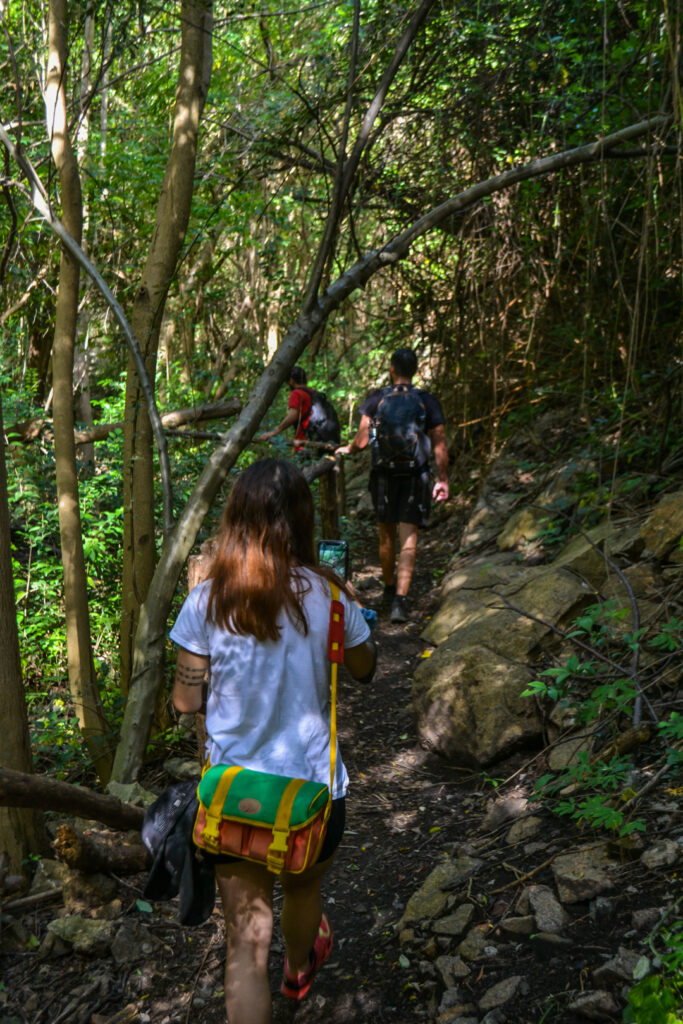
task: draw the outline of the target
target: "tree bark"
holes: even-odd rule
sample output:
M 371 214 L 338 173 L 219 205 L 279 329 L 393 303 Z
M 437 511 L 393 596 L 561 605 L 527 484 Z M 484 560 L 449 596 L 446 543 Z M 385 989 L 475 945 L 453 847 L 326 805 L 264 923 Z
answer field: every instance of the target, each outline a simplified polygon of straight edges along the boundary
M 29 731 L 20 660 L 10 545 L 10 526 L 2 417 L 2 404 L 0 395 L 0 652 L 0 697 L 3 703 L 3 727 L 0 742 L 0 767 L 30 773 L 32 765 Z M 24 870 L 23 866 L 28 854 L 47 850 L 48 846 L 41 815 L 33 806 L 25 809 L 0 807 L 0 855 L 6 852 L 8 872 L 16 875 Z
M 63 568 L 69 686 L 75 714 L 99 779 L 104 786 L 109 778 L 112 760 L 107 727 L 98 690 L 91 647 L 86 573 L 83 549 L 74 438 L 73 392 L 74 345 L 77 326 L 80 267 L 71 254 L 62 250 L 56 308 L 53 350 L 54 428 L 55 460 L 61 547 Z M 67 8 L 66 0 L 50 0 L 49 19 L 49 60 L 45 94 L 46 117 L 53 159 L 59 175 L 64 226 L 80 244 L 82 225 L 82 198 L 79 171 L 68 133 L 65 83 L 67 44 L 66 20 Z
M 140 807 L 124 803 L 112 796 L 99 793 L 82 786 L 75 786 L 46 777 L 0 767 L 0 808 L 28 808 L 58 811 L 96 821 L 115 829 L 126 830 L 140 830 L 145 811 Z
M 70 868 L 90 874 L 99 873 L 122 875 L 136 874 L 149 868 L 152 859 L 146 847 L 140 842 L 125 845 L 119 834 L 110 836 L 79 833 L 69 825 L 59 825 L 53 847 L 56 857 Z
M 191 207 L 199 125 L 210 81 L 211 58 L 212 0 L 183 0 L 181 11 L 182 41 L 171 150 L 157 208 L 154 233 L 145 268 L 135 297 L 131 323 L 134 335 L 139 339 L 148 376 L 154 381 L 160 328 L 166 299 L 184 240 Z M 154 465 L 151 427 L 134 362 L 129 357 L 126 390 L 124 439 L 123 503 L 124 513 L 122 607 L 120 630 L 120 679 L 124 695 L 128 690 L 132 667 L 133 645 L 142 603 L 146 598 L 155 567 Z

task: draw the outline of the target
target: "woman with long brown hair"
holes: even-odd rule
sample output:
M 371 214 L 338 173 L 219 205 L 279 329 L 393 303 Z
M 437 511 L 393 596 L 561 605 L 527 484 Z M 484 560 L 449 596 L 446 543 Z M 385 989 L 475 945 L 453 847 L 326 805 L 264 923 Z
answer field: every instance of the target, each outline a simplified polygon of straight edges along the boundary
M 209 579 L 190 592 L 170 635 L 179 648 L 173 700 L 179 712 L 194 712 L 201 706 L 203 680 L 210 675 L 206 708 L 207 756 L 213 764 L 228 763 L 275 774 L 328 782 L 330 766 L 330 691 L 327 649 L 330 605 L 329 572 L 316 566 L 314 547 L 314 512 L 311 492 L 301 471 L 286 460 L 264 459 L 244 470 L 236 480 L 223 515 L 215 561 Z M 272 903 L 274 876 L 265 866 L 225 855 L 216 855 L 216 872 L 226 925 L 225 1003 L 230 1024 L 267 1024 L 270 1020 L 271 1000 L 267 969 L 273 924 Z M 299 875 L 283 872 L 279 877 L 284 895 L 281 924 L 287 950 L 281 992 L 294 1000 L 306 996 L 317 970 L 331 955 L 333 932 L 321 905 L 320 880 L 331 864 L 344 830 L 344 799 L 349 777 L 337 752 L 331 816 L 317 863 Z M 337 579 L 345 612 L 345 666 L 354 678 L 370 681 L 375 668 L 376 650 L 361 612 Z

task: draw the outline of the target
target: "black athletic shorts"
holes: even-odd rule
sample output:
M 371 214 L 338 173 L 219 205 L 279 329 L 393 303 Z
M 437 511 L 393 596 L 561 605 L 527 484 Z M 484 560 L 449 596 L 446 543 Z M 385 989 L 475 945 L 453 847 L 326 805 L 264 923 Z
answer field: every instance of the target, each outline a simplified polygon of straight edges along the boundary
M 329 858 L 337 849 L 343 836 L 345 825 L 345 797 L 333 799 L 325 838 L 318 857 L 316 863 L 321 863 Z M 244 859 L 239 857 L 227 854 L 212 854 L 202 849 L 202 857 L 212 862 L 216 865 L 237 862 Z
M 431 484 L 428 466 L 411 476 L 397 476 L 382 470 L 373 469 L 370 474 L 369 487 L 378 522 L 390 524 L 409 523 L 421 528 L 428 527 L 431 497 Z

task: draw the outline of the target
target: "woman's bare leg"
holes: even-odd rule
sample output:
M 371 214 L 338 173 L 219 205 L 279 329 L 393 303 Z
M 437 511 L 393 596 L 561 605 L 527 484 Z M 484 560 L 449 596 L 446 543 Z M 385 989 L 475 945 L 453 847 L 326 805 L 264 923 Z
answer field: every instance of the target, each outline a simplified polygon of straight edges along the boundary
M 215 872 L 222 901 L 226 932 L 225 1002 L 229 1024 L 269 1024 L 271 1017 L 271 996 L 268 975 L 268 958 L 273 928 L 272 897 L 274 876 L 264 867 L 244 861 L 218 866 Z
M 284 895 L 281 924 L 286 946 L 287 960 L 291 972 L 305 971 L 309 964 L 309 956 L 314 944 L 322 916 L 322 902 L 320 890 L 321 878 L 332 864 L 334 856 L 298 875 L 282 874 L 281 879 Z

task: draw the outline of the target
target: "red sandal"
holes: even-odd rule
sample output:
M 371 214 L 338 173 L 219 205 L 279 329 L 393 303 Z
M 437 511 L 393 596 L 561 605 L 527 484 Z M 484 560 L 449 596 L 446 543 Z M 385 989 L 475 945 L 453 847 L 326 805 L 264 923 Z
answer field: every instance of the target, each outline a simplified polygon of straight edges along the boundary
M 333 934 L 331 926 L 325 914 L 323 914 L 313 948 L 310 954 L 309 966 L 306 970 L 294 973 L 290 972 L 286 956 L 284 964 L 284 976 L 281 987 L 281 993 L 290 999 L 301 1000 L 306 996 L 310 989 L 317 971 L 329 959 L 333 946 Z

